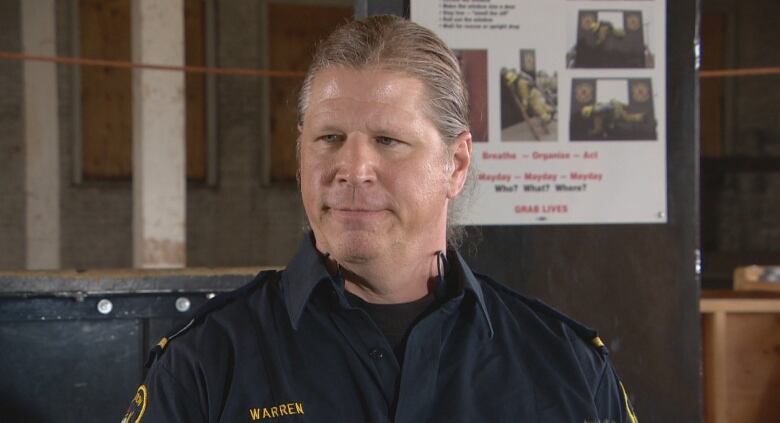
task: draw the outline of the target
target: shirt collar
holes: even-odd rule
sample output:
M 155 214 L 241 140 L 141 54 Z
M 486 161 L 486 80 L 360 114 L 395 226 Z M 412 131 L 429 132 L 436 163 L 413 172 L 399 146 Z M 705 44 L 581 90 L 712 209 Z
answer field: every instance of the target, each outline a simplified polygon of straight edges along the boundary
M 493 339 L 494 333 L 493 326 L 488 311 L 482 286 L 477 278 L 458 251 L 448 250 L 448 257 L 454 257 L 455 259 L 451 261 L 453 264 L 452 274 L 458 275 L 461 280 L 464 291 L 471 292 L 474 296 L 488 329 L 489 338 Z
M 317 285 L 324 280 L 332 280 L 325 266 L 324 257 L 315 249 L 313 233 L 309 232 L 301 242 L 298 251 L 282 274 L 283 294 L 293 329 L 297 329 L 300 318 L 312 292 Z
M 283 296 L 293 328 L 297 330 L 299 321 L 312 293 L 317 285 L 325 280 L 331 281 L 336 289 L 336 282 L 332 279 L 325 266 L 325 258 L 316 250 L 313 233 L 309 232 L 302 240 L 298 251 L 282 274 Z M 490 339 L 494 333 L 493 328 L 486 305 L 482 286 L 461 255 L 457 251 L 449 250 L 448 254 L 452 267 L 448 273 L 459 278 L 464 290 L 473 294 L 487 326 Z

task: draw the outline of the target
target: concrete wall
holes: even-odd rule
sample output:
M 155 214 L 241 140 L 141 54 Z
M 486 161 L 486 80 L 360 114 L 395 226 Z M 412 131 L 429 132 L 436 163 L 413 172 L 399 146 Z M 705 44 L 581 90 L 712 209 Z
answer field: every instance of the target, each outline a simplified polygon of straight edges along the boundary
M 24 146 L 22 108 L 22 65 L 18 62 L 0 60 L 0 269 L 24 267 L 25 261 L 25 225 L 24 162 Z M 21 51 L 21 36 L 20 5 L 19 1 L 0 1 L 0 50 Z
M 257 78 L 221 76 L 217 79 L 218 185 L 190 184 L 187 193 L 187 254 L 189 266 L 284 265 L 293 253 L 302 235 L 303 213 L 295 183 L 262 186 L 260 164 L 262 156 L 262 80 Z M 132 191 L 130 182 L 73 183 L 74 99 L 78 94 L 73 83 L 75 67 L 61 64 L 58 68 L 62 193 L 61 197 L 62 267 L 69 268 L 131 267 L 132 263 Z M 0 60 L 0 142 L 0 269 L 24 268 L 24 180 L 21 63 Z M 260 23 L 261 1 L 224 0 L 217 3 L 217 66 L 261 68 Z M 2 0 L 0 4 L 0 50 L 20 51 L 19 0 Z M 60 55 L 69 56 L 74 54 L 71 1 L 57 1 L 57 50 Z

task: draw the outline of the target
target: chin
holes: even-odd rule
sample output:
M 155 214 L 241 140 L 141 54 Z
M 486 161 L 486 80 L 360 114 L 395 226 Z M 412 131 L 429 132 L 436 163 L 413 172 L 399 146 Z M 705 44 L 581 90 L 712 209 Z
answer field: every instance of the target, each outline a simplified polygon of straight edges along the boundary
M 341 229 L 326 231 L 322 244 L 318 243 L 322 249 L 321 252 L 330 254 L 331 257 L 337 261 L 348 263 L 362 263 L 371 260 L 379 255 L 388 248 L 382 246 L 381 240 L 385 236 L 375 233 L 374 231 Z
M 382 250 L 379 240 L 377 235 L 371 232 L 363 231 L 346 231 L 336 235 L 335 238 L 330 238 L 331 256 L 338 261 L 346 262 L 359 263 L 368 261 L 378 256 Z

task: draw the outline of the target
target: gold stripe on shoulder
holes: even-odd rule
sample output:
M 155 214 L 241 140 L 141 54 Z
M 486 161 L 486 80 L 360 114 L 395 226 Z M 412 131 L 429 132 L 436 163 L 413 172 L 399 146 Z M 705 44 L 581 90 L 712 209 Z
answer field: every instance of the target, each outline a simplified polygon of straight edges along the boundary
M 591 342 L 597 349 L 599 349 L 605 346 L 605 345 L 598 335 L 597 337 L 594 337 Z
M 165 348 L 168 342 L 168 338 L 167 337 L 163 337 L 158 343 L 157 345 L 162 349 L 166 349 Z

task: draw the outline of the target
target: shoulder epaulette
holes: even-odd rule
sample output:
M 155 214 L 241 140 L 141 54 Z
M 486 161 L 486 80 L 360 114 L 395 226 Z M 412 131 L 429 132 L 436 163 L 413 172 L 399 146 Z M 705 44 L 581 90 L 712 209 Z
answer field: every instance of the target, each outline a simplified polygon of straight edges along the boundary
M 265 283 L 273 281 L 278 276 L 279 272 L 272 270 L 267 270 L 261 272 L 250 282 L 234 290 L 221 293 L 210 299 L 195 311 L 192 318 L 184 324 L 176 327 L 160 340 L 150 351 L 145 367 L 149 367 L 161 356 L 169 342 L 186 332 L 197 323 L 201 321 L 210 313 L 239 298 L 244 297 L 253 290 L 261 286 Z
M 528 305 L 537 312 L 549 315 L 565 324 L 581 338 L 592 346 L 603 355 L 607 355 L 608 351 L 604 343 L 598 335 L 597 331 L 573 319 L 565 314 L 537 299 L 532 299 L 526 298 Z
M 537 299 L 533 299 L 525 296 L 497 282 L 491 278 L 485 275 L 475 273 L 476 276 L 509 293 L 524 303 L 535 312 L 545 316 L 550 317 L 563 323 L 582 339 L 586 343 L 593 346 L 600 354 L 607 355 L 608 351 L 604 343 L 600 338 L 597 331 L 573 319 L 565 314 Z

